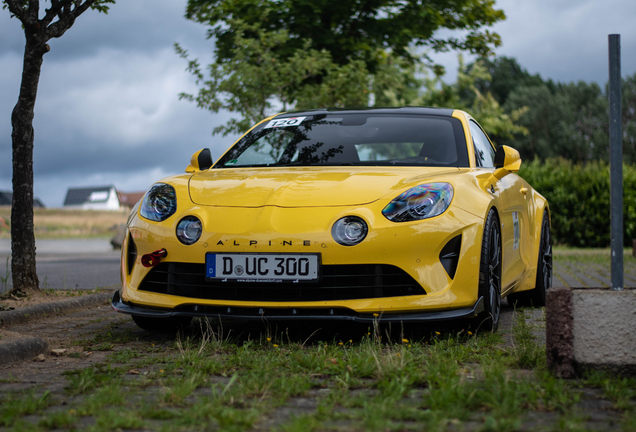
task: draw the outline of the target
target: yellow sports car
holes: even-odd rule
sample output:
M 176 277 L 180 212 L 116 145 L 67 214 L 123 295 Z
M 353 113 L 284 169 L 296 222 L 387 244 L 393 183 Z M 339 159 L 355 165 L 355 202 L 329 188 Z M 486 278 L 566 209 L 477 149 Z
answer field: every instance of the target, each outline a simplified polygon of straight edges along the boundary
M 122 287 L 111 302 L 115 311 L 130 314 L 139 327 L 150 330 L 204 316 L 248 320 L 288 321 L 297 320 L 346 320 L 360 322 L 419 322 L 475 317 L 482 329 L 497 329 L 502 296 L 526 304 L 543 305 L 551 282 L 552 265 L 549 209 L 546 199 L 515 173 L 522 163 L 518 152 L 507 146 L 495 148 L 482 128 L 467 112 L 449 109 L 408 107 L 351 110 L 313 110 L 275 115 L 256 124 L 214 163 L 207 148 L 194 153 L 185 174 L 166 178 L 153 185 L 133 210 L 128 221 L 121 262 Z

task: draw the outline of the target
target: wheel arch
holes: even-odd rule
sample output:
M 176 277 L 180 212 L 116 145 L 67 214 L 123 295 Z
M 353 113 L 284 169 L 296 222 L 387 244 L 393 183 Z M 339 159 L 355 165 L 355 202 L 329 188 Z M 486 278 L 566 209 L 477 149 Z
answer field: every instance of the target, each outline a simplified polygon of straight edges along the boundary
M 544 214 L 547 213 L 548 221 L 548 225 L 552 230 L 551 219 L 551 213 L 548 202 L 545 198 L 535 191 L 534 196 L 536 210 L 533 225 L 533 252 L 532 257 L 537 264 L 538 262 L 538 257 L 541 241 L 541 232 Z

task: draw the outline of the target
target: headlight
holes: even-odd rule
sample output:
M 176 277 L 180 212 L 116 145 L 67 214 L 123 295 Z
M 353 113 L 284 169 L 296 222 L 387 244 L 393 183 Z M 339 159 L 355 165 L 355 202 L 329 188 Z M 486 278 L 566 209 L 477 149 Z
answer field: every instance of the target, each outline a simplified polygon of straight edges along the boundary
M 403 193 L 393 200 L 382 210 L 382 214 L 391 221 L 396 222 L 403 222 L 420 220 L 437 216 L 445 212 L 453 198 L 454 191 L 452 186 L 447 183 L 431 183 L 414 187 Z
M 200 237 L 202 233 L 202 225 L 199 219 L 193 216 L 185 216 L 179 223 L 176 230 L 176 235 L 180 242 L 186 245 L 191 245 L 195 243 Z
M 140 212 L 141 216 L 147 219 L 160 222 L 166 219 L 175 213 L 177 208 L 176 201 L 176 194 L 174 188 L 167 184 L 159 183 L 152 186 L 143 199 Z
M 361 242 L 366 236 L 368 232 L 368 228 L 366 222 L 361 218 L 354 216 L 348 216 L 340 219 L 332 226 L 332 236 L 337 243 L 346 246 L 353 246 Z

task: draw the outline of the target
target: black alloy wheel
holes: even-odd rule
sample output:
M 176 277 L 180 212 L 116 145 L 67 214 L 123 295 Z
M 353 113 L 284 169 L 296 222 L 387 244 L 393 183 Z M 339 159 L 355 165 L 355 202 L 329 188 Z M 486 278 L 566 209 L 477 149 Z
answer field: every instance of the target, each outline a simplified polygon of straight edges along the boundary
M 495 210 L 493 209 L 489 213 L 485 223 L 482 244 L 478 296 L 483 297 L 485 310 L 477 316 L 477 322 L 478 328 L 487 331 L 496 331 L 498 327 L 501 309 L 501 283 L 502 261 L 501 236 L 499 226 L 499 221 Z
M 509 303 L 521 307 L 530 306 L 541 307 L 546 305 L 546 299 L 547 291 L 552 287 L 552 276 L 553 272 L 552 241 L 548 213 L 546 209 L 543 215 L 541 231 L 541 236 L 538 254 L 537 275 L 535 289 L 512 294 L 508 297 Z

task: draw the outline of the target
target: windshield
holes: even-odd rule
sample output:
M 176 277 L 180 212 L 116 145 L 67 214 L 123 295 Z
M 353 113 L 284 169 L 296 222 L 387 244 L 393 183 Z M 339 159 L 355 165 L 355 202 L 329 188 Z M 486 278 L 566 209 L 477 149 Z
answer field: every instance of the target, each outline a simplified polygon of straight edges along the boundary
M 370 112 L 349 114 L 337 113 L 278 118 L 260 125 L 240 140 L 215 164 L 214 168 L 269 166 L 371 165 L 437 166 L 467 167 L 469 163 L 463 130 L 459 120 L 451 117 L 401 114 L 379 114 Z

